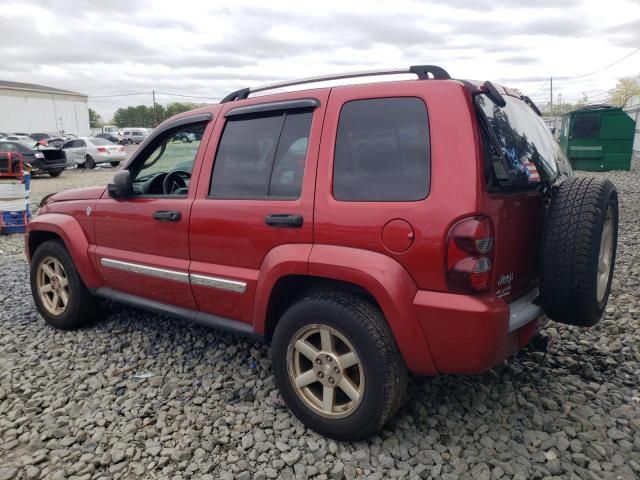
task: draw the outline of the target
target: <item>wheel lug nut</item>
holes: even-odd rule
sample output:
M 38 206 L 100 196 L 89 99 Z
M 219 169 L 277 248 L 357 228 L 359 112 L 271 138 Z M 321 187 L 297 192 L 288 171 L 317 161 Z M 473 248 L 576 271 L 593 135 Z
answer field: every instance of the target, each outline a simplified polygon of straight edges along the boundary
M 332 359 L 331 358 L 328 354 L 326 357 L 327 361 L 331 362 Z
M 322 372 L 319 372 L 318 375 L 319 378 L 323 378 L 324 376 Z
M 339 368 L 338 367 L 334 367 L 334 369 L 335 373 L 339 373 Z
M 322 362 L 322 361 L 319 357 L 316 361 L 317 364 L 321 364 Z
M 333 384 L 334 382 L 334 378 L 332 377 L 329 378 L 329 383 Z

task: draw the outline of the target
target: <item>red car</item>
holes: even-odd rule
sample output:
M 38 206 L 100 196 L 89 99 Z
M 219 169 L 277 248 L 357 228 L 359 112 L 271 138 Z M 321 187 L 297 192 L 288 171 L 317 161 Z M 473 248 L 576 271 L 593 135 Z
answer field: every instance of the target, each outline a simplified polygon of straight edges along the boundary
M 609 181 L 575 176 L 530 99 L 500 86 L 451 79 L 445 70 L 434 66 L 416 66 L 409 69 L 365 73 L 371 75 L 415 72 L 416 80 L 338 86 L 248 97 L 269 89 L 365 75 L 355 74 L 300 80 L 234 92 L 217 105 L 179 114 L 155 129 L 108 186 L 60 192 L 43 200 L 38 217 L 27 227 L 26 248 L 31 264 L 31 287 L 39 313 L 53 326 L 67 330 L 85 325 L 100 313 L 100 297 L 271 342 L 275 380 L 289 408 L 309 427 L 337 439 L 360 439 L 374 434 L 392 417 L 404 399 L 408 375 L 473 374 L 484 372 L 526 346 L 547 319 L 588 327 L 599 320 L 607 302 L 615 259 L 618 219 L 617 192 Z M 183 143 L 184 135 L 198 140 Z

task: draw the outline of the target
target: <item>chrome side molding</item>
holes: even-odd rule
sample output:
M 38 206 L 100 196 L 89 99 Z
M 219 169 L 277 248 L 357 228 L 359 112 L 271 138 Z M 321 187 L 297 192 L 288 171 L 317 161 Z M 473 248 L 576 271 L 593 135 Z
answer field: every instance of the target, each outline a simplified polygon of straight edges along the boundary
M 247 286 L 246 282 L 235 280 L 198 274 L 190 274 L 186 272 L 166 269 L 112 259 L 104 257 L 99 262 L 105 267 L 112 268 L 134 273 L 155 277 L 168 279 L 174 281 L 207 287 L 239 293 L 245 293 Z
M 168 279 L 179 282 L 185 283 L 189 283 L 189 277 L 188 273 L 184 272 L 148 266 L 140 264 L 121 261 L 108 258 L 101 258 L 100 262 L 103 266 L 139 274 L 155 277 Z
M 240 293 L 245 293 L 247 285 L 246 282 L 232 280 L 216 277 L 207 276 L 198 274 L 189 274 L 190 278 L 192 284 L 202 286 L 214 288 Z

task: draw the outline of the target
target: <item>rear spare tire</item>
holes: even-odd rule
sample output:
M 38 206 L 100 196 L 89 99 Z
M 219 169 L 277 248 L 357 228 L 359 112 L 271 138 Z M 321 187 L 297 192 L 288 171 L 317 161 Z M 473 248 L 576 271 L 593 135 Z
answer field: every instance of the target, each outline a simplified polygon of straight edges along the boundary
M 618 230 L 618 198 L 615 186 L 609 180 L 590 177 L 574 177 L 566 180 L 554 190 L 544 226 L 540 258 L 540 288 L 542 304 L 546 314 L 553 320 L 570 325 L 591 326 L 599 321 L 605 309 L 611 287 L 616 253 Z

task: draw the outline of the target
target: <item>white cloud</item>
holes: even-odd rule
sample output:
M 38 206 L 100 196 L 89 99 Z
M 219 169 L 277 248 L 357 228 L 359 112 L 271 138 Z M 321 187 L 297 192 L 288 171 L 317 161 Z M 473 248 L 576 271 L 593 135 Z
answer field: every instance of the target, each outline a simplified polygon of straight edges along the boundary
M 94 0 L 10 1 L 0 9 L 0 29 L 3 40 L 0 44 L 0 79 L 37 83 L 86 93 L 92 96 L 127 93 L 149 92 L 138 97 L 90 98 L 90 105 L 108 119 L 117 107 L 151 102 L 151 91 L 218 98 L 235 89 L 274 80 L 348 70 L 430 63 L 443 66 L 456 78 L 493 79 L 530 93 L 538 102 L 548 99 L 548 77 L 554 75 L 554 92 L 569 100 L 580 98 L 584 91 L 600 98 L 620 77 L 640 74 L 640 53 L 600 73 L 579 79 L 573 77 L 596 70 L 640 47 L 640 4 L 627 0 L 567 0 L 443 0 L 428 2 L 393 0 L 382 2 L 347 2 L 340 0 L 313 2 L 238 0 L 231 3 L 156 1 L 147 3 L 124 0 Z M 165 103 L 182 98 L 158 95 L 158 100 Z

